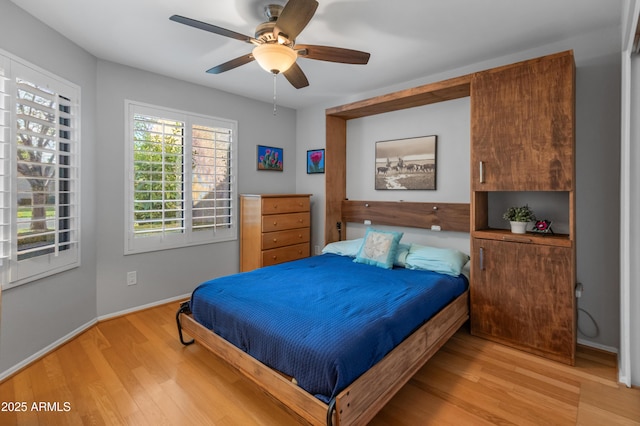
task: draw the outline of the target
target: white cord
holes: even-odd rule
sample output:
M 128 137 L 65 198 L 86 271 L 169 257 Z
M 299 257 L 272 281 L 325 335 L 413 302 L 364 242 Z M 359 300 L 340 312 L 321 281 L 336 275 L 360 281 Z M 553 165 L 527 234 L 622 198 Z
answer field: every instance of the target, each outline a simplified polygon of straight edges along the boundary
M 274 116 L 277 114 L 276 101 L 276 80 L 277 74 L 275 73 L 273 73 L 273 114 Z

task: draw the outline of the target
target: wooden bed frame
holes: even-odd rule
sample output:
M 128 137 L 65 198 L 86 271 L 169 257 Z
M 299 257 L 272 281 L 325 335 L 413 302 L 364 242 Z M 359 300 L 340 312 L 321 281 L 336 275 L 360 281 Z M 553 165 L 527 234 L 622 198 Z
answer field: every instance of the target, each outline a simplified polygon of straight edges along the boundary
M 407 338 L 375 365 L 340 393 L 331 404 L 326 404 L 296 385 L 285 376 L 265 365 L 195 321 L 190 314 L 180 313 L 178 317 L 183 330 L 191 336 L 200 344 L 227 362 L 301 420 L 312 425 L 366 425 L 398 391 L 469 318 L 468 290 L 466 291 Z
M 326 404 L 293 383 L 289 378 L 265 365 L 195 321 L 188 312 L 178 311 L 177 318 L 180 338 L 183 343 L 182 330 L 189 334 L 197 342 L 227 362 L 298 418 L 302 422 L 314 425 L 366 425 L 402 387 L 469 318 L 469 295 L 467 290 L 408 337 L 371 368 L 340 393 L 330 404 Z M 361 222 L 366 219 L 375 224 L 415 227 L 430 229 L 432 225 L 440 226 L 442 230 L 469 232 L 470 220 L 469 204 L 444 203 L 358 201 L 344 200 L 343 207 L 343 222 Z

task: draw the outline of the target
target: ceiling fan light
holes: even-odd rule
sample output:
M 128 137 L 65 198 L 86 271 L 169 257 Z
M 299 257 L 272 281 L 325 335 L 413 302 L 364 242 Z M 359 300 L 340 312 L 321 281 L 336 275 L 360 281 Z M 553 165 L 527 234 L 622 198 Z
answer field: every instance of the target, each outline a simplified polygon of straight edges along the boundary
M 255 59 L 262 68 L 271 73 L 277 74 L 286 71 L 295 63 L 298 53 L 289 47 L 274 43 L 266 43 L 258 45 L 254 48 L 252 53 Z

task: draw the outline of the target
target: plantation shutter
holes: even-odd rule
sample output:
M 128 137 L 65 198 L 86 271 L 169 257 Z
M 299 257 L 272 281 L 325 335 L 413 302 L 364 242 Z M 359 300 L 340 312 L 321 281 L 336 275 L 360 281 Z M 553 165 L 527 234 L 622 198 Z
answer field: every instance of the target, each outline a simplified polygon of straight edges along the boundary
M 126 159 L 129 169 L 125 189 L 127 198 L 125 254 L 137 253 L 231 240 L 237 239 L 237 227 L 234 220 L 237 192 L 235 179 L 236 161 L 234 151 L 237 122 L 127 101 L 126 108 L 128 121 Z
M 14 284 L 55 273 L 79 265 L 79 140 L 79 89 L 27 66 L 12 61 L 12 77 L 15 119 L 13 132 L 15 162 L 12 167 L 15 173 L 13 198 L 15 226 L 13 230 L 11 280 Z
M 185 122 L 165 119 L 137 112 L 134 116 L 133 149 L 133 230 L 135 237 L 159 236 L 165 238 L 172 234 L 184 232 L 184 184 L 183 180 L 184 140 Z
M 194 124 L 192 128 L 192 182 L 191 186 L 192 210 L 192 227 L 194 231 L 225 229 L 231 226 L 232 222 L 232 161 L 232 129 Z
M 8 59 L 0 55 L 0 275 L 1 281 L 5 281 L 4 276 L 10 255 L 11 215 L 10 160 L 11 149 L 10 140 L 11 106 L 9 93 L 10 81 L 8 74 Z

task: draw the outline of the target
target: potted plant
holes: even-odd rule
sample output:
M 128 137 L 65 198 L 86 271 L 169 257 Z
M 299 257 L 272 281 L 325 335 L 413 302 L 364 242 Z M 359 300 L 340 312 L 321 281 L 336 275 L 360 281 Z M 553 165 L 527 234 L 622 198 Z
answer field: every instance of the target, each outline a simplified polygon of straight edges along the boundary
M 503 219 L 509 221 L 511 226 L 511 233 L 524 234 L 526 231 L 526 225 L 530 222 L 536 220 L 534 212 L 530 209 L 528 205 L 517 207 L 510 207 L 503 215 Z

